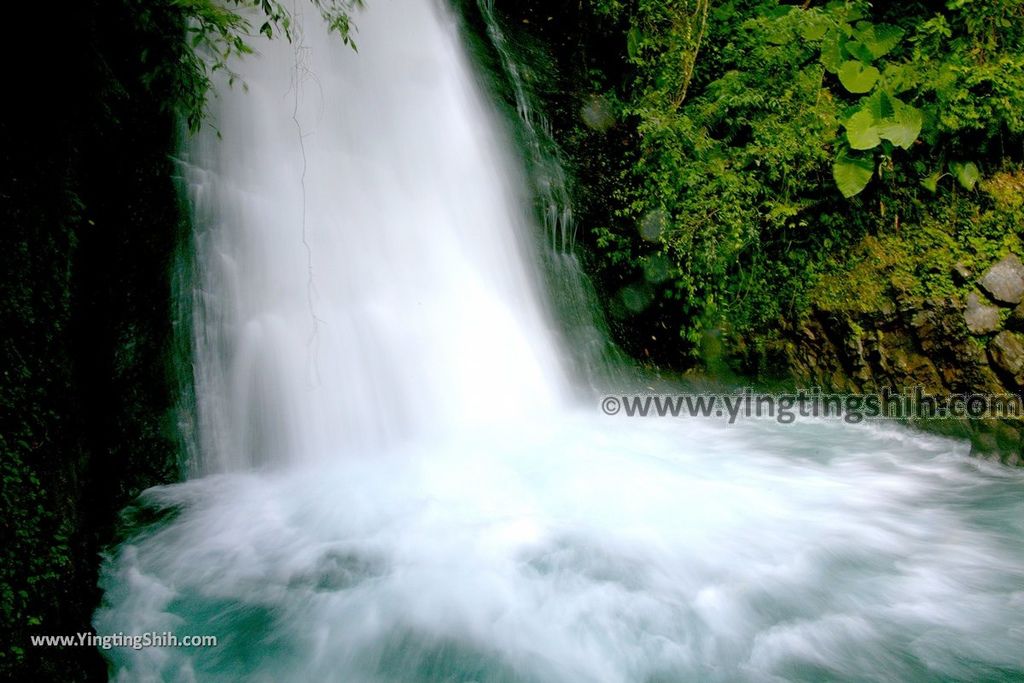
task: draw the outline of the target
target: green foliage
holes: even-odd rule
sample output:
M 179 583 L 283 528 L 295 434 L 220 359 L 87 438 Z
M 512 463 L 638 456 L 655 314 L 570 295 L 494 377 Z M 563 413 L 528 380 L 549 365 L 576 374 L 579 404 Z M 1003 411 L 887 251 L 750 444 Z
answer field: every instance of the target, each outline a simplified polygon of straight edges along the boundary
M 839 68 L 837 74 L 842 85 L 851 93 L 865 93 L 870 92 L 878 81 L 881 73 L 873 66 L 864 64 L 858 61 L 846 61 Z
M 231 69 L 232 60 L 253 53 L 252 40 L 261 34 L 269 39 L 279 35 L 292 42 L 301 30 L 282 0 L 226 0 L 127 0 L 138 23 L 137 29 L 144 34 L 174 29 L 175 25 L 185 25 L 186 31 L 179 54 L 173 59 L 143 51 L 140 59 L 149 66 L 143 77 L 144 84 L 158 91 L 158 97 L 165 98 L 164 91 L 172 93 L 165 100 L 167 106 L 184 119 L 194 132 L 203 122 L 208 95 L 214 74 L 219 71 L 226 71 L 232 84 L 238 77 Z M 351 12 L 362 4 L 364 0 L 303 0 L 310 2 L 330 29 L 346 43 L 353 45 Z M 178 18 L 177 22 L 167 22 L 168 15 Z
M 913 68 L 895 52 L 901 45 L 906 31 L 898 26 L 865 20 L 865 9 L 861 4 L 832 2 L 823 8 L 792 9 L 789 13 L 797 24 L 796 33 L 811 46 L 817 46 L 821 63 L 828 72 L 834 74 L 845 92 L 837 92 L 847 103 L 846 116 L 841 120 L 846 135 L 835 143 L 839 153 L 834 163 L 833 176 L 840 191 L 847 199 L 865 190 L 875 172 L 875 157 L 880 157 L 877 166 L 879 170 L 892 163 L 894 147 L 909 150 L 921 134 L 925 119 L 921 110 L 901 100 L 898 95 L 909 88 L 907 75 Z M 848 149 L 872 152 L 871 156 L 851 156 Z M 864 95 L 852 101 L 848 95 Z
M 956 267 L 979 275 L 1008 251 L 1021 253 L 1024 219 L 1019 206 L 990 201 L 991 195 L 980 201 L 973 194 L 950 192 L 936 198 L 929 211 L 910 233 L 890 231 L 867 236 L 847 250 L 826 255 L 818 266 L 809 299 L 816 309 L 873 314 L 890 305 L 894 297 L 907 303 L 966 296 L 973 288 L 973 282 L 953 280 L 950 275 Z M 1012 179 L 1014 174 L 998 174 Z
M 860 157 L 855 157 L 844 154 L 833 163 L 833 177 L 840 192 L 847 198 L 855 196 L 865 189 L 874 175 L 874 165 L 871 160 Z M 851 144 L 855 149 L 870 149 L 881 142 L 876 133 L 873 140 L 867 147 L 863 147 Z
M 871 235 L 895 234 L 894 240 L 913 243 L 919 226 L 944 214 L 948 196 L 957 196 L 956 225 L 982 242 L 976 230 L 962 227 L 987 215 L 991 202 L 977 192 L 987 177 L 1019 161 L 1024 123 L 1024 3 L 1020 0 L 954 0 L 943 6 L 915 3 L 884 6 L 857 0 L 791 5 L 775 0 L 729 0 L 709 6 L 699 0 L 591 0 L 595 12 L 624 24 L 623 56 L 631 73 L 627 83 L 607 97 L 622 103 L 620 115 L 637 133 L 637 153 L 623 177 L 614 224 L 599 228 L 600 266 L 626 283 L 641 278 L 642 265 L 655 250 L 671 260 L 673 276 L 654 285 L 654 298 L 673 310 L 681 336 L 695 348 L 704 329 L 724 323 L 739 334 L 769 334 L 779 319 L 796 317 L 810 304 L 816 284 L 825 273 L 842 271 L 850 246 Z M 658 240 L 653 244 L 639 233 L 646 217 L 655 212 L 668 217 Z
M 973 190 L 977 184 L 980 178 L 980 173 L 977 166 L 972 162 L 954 163 L 949 166 L 951 171 L 963 188 L 969 190 Z

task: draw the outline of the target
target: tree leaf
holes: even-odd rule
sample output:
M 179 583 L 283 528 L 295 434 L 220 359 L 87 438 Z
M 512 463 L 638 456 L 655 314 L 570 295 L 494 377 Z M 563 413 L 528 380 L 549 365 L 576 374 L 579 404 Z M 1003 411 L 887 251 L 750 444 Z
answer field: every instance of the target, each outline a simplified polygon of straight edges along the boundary
M 923 113 L 919 109 L 903 103 L 898 100 L 893 100 L 895 110 L 892 116 L 882 122 L 879 128 L 879 135 L 883 138 L 904 149 L 909 149 L 920 135 L 924 120 Z
M 873 177 L 875 168 L 874 161 L 868 157 L 851 157 L 845 153 L 836 159 L 833 166 L 833 177 L 840 192 L 847 198 L 851 198 L 863 191 Z
M 881 138 L 876 119 L 868 109 L 860 109 L 845 122 L 847 138 L 852 149 L 859 150 L 869 150 L 880 144 Z
M 823 42 L 820 59 L 821 62 L 828 72 L 835 74 L 837 73 L 844 60 L 844 56 L 842 44 L 842 36 L 836 29 L 827 34 Z
M 853 22 L 862 18 L 863 16 L 861 8 L 854 3 L 845 3 L 846 7 L 842 14 L 844 22 Z M 843 5 L 844 3 L 840 2 L 836 2 L 835 5 Z
M 943 175 L 942 171 L 940 169 L 921 180 L 921 185 L 933 194 L 937 192 L 937 186 Z
M 884 90 L 879 89 L 863 100 L 862 109 L 870 111 L 875 121 L 879 123 L 893 116 L 895 112 L 894 99 L 889 96 Z
M 860 94 L 869 92 L 875 85 L 881 73 L 874 66 L 866 66 L 858 61 L 847 61 L 839 68 L 838 77 L 843 86 L 851 93 Z
M 858 22 L 856 35 L 858 39 L 871 54 L 873 58 L 880 58 L 894 49 L 903 38 L 904 32 L 901 28 L 888 24 L 873 24 L 869 22 Z
M 635 26 L 628 31 L 627 38 L 627 51 L 630 59 L 636 60 L 638 56 L 642 39 L 642 34 Z
M 829 22 L 827 18 L 816 11 L 807 10 L 803 12 L 804 17 L 804 21 L 801 26 L 800 33 L 805 40 L 812 42 L 816 42 L 822 40 L 827 34 L 829 27 Z
M 978 168 L 974 162 L 968 162 L 964 163 L 954 163 L 950 165 L 951 169 L 957 178 L 962 187 L 968 190 L 973 190 L 979 181 L 981 176 Z
M 873 53 L 862 43 L 856 40 L 846 41 L 844 46 L 847 52 L 852 56 L 866 64 L 872 62 L 874 58 Z
M 916 69 L 909 65 L 891 64 L 887 64 L 883 73 L 883 78 L 886 88 L 895 95 L 912 89 L 920 85 L 920 80 Z

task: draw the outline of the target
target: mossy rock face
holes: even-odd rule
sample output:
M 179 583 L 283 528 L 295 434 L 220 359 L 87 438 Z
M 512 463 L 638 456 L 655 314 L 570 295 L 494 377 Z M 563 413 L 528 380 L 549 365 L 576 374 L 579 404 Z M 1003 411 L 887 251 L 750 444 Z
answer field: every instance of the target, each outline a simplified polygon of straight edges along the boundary
M 981 189 L 991 197 L 999 207 L 1005 210 L 1018 210 L 1024 208 L 1024 171 L 1017 169 L 994 173 L 980 183 Z
M 1007 384 L 1011 383 L 1014 389 L 1024 388 L 1024 336 L 1010 331 L 1002 331 L 993 338 L 989 345 L 989 354 L 992 364 L 1005 377 Z
M 923 297 L 920 280 L 905 288 L 877 286 L 894 272 L 913 272 L 899 258 L 909 252 L 905 244 L 898 250 L 883 249 L 884 240 L 866 239 L 850 276 L 874 279 L 862 289 L 860 281 L 851 281 L 850 289 L 858 293 L 843 299 L 819 291 L 821 305 L 796 323 L 782 324 L 789 373 L 803 384 L 813 384 L 829 390 L 869 393 L 886 386 L 906 395 L 919 388 L 927 395 L 941 397 L 957 394 L 1018 395 L 1024 386 L 1024 334 L 1006 328 L 1021 329 L 1024 314 L 990 301 L 970 277 L 956 282 L 957 268 L 946 270 L 948 281 L 938 290 L 968 292 L 963 295 Z M 1019 461 L 1024 450 L 1024 433 L 1014 420 L 981 420 L 953 430 L 958 436 L 971 439 L 977 453 L 1012 463 Z M 1013 275 L 1020 260 L 1011 253 L 973 270 L 989 274 L 1002 268 Z M 921 424 L 925 429 L 942 431 L 949 425 L 934 422 Z

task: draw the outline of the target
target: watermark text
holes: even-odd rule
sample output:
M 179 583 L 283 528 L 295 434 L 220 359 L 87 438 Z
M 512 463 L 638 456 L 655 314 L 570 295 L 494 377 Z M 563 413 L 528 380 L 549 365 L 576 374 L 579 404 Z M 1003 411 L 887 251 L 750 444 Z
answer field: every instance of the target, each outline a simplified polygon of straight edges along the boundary
M 887 390 L 871 394 L 832 394 L 813 389 L 781 394 L 758 393 L 748 388 L 731 394 L 624 394 L 603 396 L 600 405 L 602 412 L 609 416 L 645 417 L 700 418 L 723 419 L 734 425 L 739 419 L 770 418 L 781 424 L 791 424 L 802 418 L 840 419 L 850 424 L 879 419 L 937 420 L 942 419 L 1018 419 L 1024 417 L 1024 400 L 1018 395 L 957 394 L 945 396 L 930 396 L 921 387 L 902 394 Z
M 125 648 L 137 650 L 148 648 L 203 648 L 214 647 L 218 645 L 217 637 L 212 635 L 185 635 L 179 636 L 171 632 L 151 632 L 139 634 L 126 634 L 122 632 L 113 634 L 98 634 L 91 632 L 82 632 L 72 635 L 31 635 L 30 640 L 33 647 L 87 647 L 108 650 L 115 648 Z

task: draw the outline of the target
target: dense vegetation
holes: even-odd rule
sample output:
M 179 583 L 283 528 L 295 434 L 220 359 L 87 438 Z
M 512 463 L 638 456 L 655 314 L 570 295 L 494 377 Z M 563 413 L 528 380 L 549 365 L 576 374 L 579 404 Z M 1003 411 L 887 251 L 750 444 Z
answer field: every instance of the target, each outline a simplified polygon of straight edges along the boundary
M 84 648 L 43 650 L 29 646 L 29 634 L 85 632 L 98 595 L 95 586 L 99 548 L 112 533 L 116 511 L 143 487 L 172 478 L 175 447 L 170 416 L 173 390 L 166 369 L 171 319 L 167 284 L 171 258 L 180 226 L 168 152 L 175 138 L 173 120 L 161 113 L 157 98 L 143 92 L 138 51 L 147 46 L 178 55 L 178 45 L 136 28 L 132 15 L 117 3 L 83 2 L 58 13 L 26 8 L 28 25 L 47 26 L 58 70 L 18 70 L 11 92 L 26 93 L 24 106 L 5 108 L 1 121 L 4 171 L 0 201 L 5 238 L 0 299 L 4 380 L 0 386 L 0 497 L 3 519 L 0 547 L 0 678 L 12 680 L 72 680 L 103 675 L 100 657 Z M 174 25 L 174 16 L 164 13 L 165 30 Z
M 590 237 L 598 256 L 596 268 L 615 294 L 612 309 L 635 334 L 638 325 L 673 338 L 659 359 L 685 365 L 677 351 L 698 354 L 704 333 L 715 328 L 762 343 L 774 336 L 779 320 L 795 320 L 812 306 L 878 307 L 893 287 L 923 299 L 955 292 L 954 266 L 973 271 L 1009 248 L 1018 246 L 1024 218 L 1021 206 L 1024 189 L 1024 4 L 1019 0 L 951 0 L 947 2 L 871 3 L 865 1 L 784 3 L 777 0 L 592 0 L 587 9 L 595 26 L 616 37 L 623 64 L 593 60 L 582 76 L 630 137 L 611 164 L 620 182 L 604 216 L 594 216 Z M 579 122 L 566 136 L 584 150 L 610 134 Z

